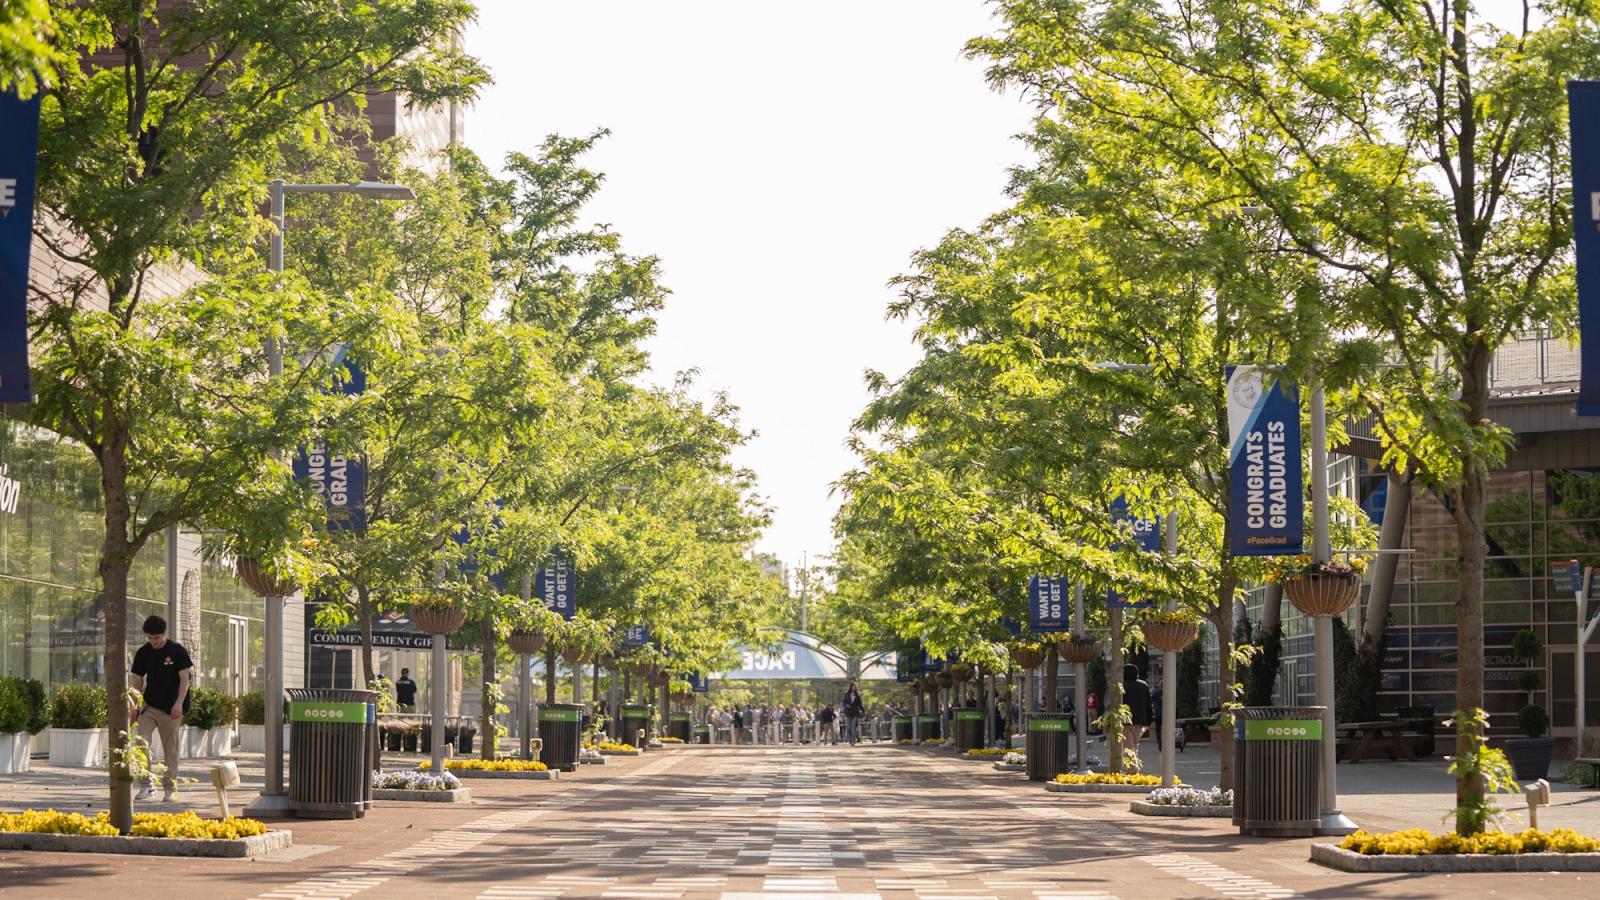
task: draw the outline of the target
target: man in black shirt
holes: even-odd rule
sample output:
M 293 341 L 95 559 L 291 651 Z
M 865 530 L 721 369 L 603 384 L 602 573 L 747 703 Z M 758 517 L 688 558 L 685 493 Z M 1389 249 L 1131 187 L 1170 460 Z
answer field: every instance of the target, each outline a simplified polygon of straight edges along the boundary
M 179 725 L 188 706 L 192 661 L 187 651 L 179 643 L 167 639 L 167 624 L 160 616 L 149 616 L 142 625 L 148 642 L 136 652 L 131 667 L 131 686 L 142 693 L 143 702 L 136 719 L 139 733 L 148 745 L 153 734 L 159 732 L 164 752 L 165 762 L 163 802 L 172 802 L 175 798 L 179 757 Z M 141 787 L 136 799 L 147 799 L 153 791 L 153 775 L 151 780 Z
M 414 712 L 417 686 L 415 682 L 409 677 L 409 668 L 402 668 L 398 679 L 395 683 L 396 702 L 402 712 Z

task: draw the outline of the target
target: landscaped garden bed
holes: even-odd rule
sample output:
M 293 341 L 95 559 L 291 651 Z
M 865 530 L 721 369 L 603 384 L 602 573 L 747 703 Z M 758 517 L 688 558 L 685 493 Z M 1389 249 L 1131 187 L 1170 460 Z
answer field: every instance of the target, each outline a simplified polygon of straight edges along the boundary
M 635 746 L 627 743 L 604 741 L 597 745 L 598 751 L 605 756 L 638 756 L 643 753 Z
M 508 759 L 488 760 L 467 758 L 446 760 L 445 767 L 447 772 L 461 778 L 478 778 L 524 780 L 555 780 L 559 773 L 550 769 L 542 762 L 535 760 Z M 424 761 L 419 764 L 419 769 L 431 769 L 431 761 Z
M 962 754 L 963 758 L 982 761 L 993 761 L 1001 759 L 1010 754 L 1009 750 L 1002 748 L 979 748 L 966 751 Z
M 1066 793 L 1148 793 L 1152 787 L 1160 787 L 1161 781 L 1160 776 L 1122 773 L 1091 773 L 1087 774 L 1060 774 L 1052 781 L 1045 784 L 1047 791 Z
M 1490 831 L 1468 836 L 1448 833 L 1438 835 L 1419 829 L 1383 834 L 1358 831 L 1339 844 L 1312 845 L 1311 860 L 1346 872 L 1450 872 L 1565 871 L 1600 872 L 1600 841 L 1563 828 L 1545 832 L 1530 829 L 1517 833 Z
M 135 813 L 131 836 L 119 835 L 104 812 L 92 817 L 52 810 L 30 810 L 15 814 L 0 814 L 0 849 L 150 855 L 241 858 L 254 857 L 292 846 L 292 832 L 284 830 L 270 830 L 259 820 L 239 818 L 203 819 L 192 812 L 165 814 Z
M 439 775 L 414 770 L 408 770 L 373 773 L 373 797 L 377 800 L 454 803 L 471 801 L 470 789 L 463 788 L 457 776 L 448 770 Z
M 1131 801 L 1130 810 L 1137 814 L 1154 816 L 1232 818 L 1233 791 L 1224 791 L 1219 788 L 1204 791 L 1186 787 L 1161 788 L 1151 791 L 1145 800 Z

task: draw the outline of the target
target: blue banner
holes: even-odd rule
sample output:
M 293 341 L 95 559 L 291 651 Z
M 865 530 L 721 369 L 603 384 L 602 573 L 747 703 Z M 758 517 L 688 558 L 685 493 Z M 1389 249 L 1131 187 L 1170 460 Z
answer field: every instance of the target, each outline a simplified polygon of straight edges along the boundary
M 642 624 L 633 624 L 625 627 L 622 639 L 622 647 L 626 649 L 636 649 L 644 647 L 650 644 L 652 640 L 649 628 Z
M 1230 436 L 1230 501 L 1228 523 L 1229 553 L 1238 556 L 1296 555 L 1303 551 L 1303 506 L 1299 396 L 1296 389 L 1262 366 L 1229 366 L 1225 372 Z
M 469 579 L 478 574 L 482 568 L 477 554 L 470 550 L 469 546 L 476 535 L 467 526 L 463 526 L 452 535 L 454 540 L 464 551 L 457 568 L 463 576 Z M 506 592 L 505 575 L 503 571 L 498 571 L 485 575 L 486 580 L 498 591 L 502 593 Z M 498 519 L 494 524 L 497 529 L 499 525 Z
M 704 693 L 708 690 L 709 684 L 709 679 L 705 673 L 697 672 L 689 675 L 688 679 L 692 692 L 697 693 Z
M 11 92 L 0 92 L 0 403 L 32 403 L 33 399 L 29 370 L 27 305 L 39 128 L 40 93 L 25 102 Z
M 576 612 L 575 583 L 570 561 L 564 553 L 558 550 L 552 553 L 552 561 L 548 566 L 539 570 L 535 580 L 535 596 L 543 601 L 547 608 L 558 613 L 567 620 L 574 618 Z
M 1068 619 L 1069 611 L 1066 595 L 1068 582 L 1065 578 L 1037 575 L 1030 578 L 1028 587 L 1029 605 L 1029 627 L 1032 632 L 1038 634 L 1068 631 L 1070 627 Z
M 300 452 L 291 463 L 295 480 L 309 481 L 317 495 L 323 500 L 327 515 L 328 531 L 348 530 L 363 534 L 367 528 L 365 504 L 366 475 L 364 458 L 359 455 L 331 454 L 325 442 L 319 441 Z M 342 363 L 347 373 L 341 392 L 347 396 L 355 396 L 364 392 L 366 384 L 365 372 L 348 355 L 348 344 L 336 351 L 335 364 Z
M 1580 324 L 1581 380 L 1576 412 L 1580 415 L 1600 415 L 1600 81 L 1568 81 L 1568 90 L 1573 184 L 1576 279 Z
M 1130 513 L 1127 501 L 1124 496 L 1117 496 L 1110 505 L 1110 512 L 1113 522 L 1132 532 L 1136 545 L 1140 550 L 1148 552 L 1159 552 L 1161 548 L 1161 538 L 1160 531 L 1155 521 L 1139 518 Z M 1134 600 L 1130 599 L 1112 587 L 1107 592 L 1107 604 L 1109 608 L 1138 609 L 1155 608 L 1154 599 Z

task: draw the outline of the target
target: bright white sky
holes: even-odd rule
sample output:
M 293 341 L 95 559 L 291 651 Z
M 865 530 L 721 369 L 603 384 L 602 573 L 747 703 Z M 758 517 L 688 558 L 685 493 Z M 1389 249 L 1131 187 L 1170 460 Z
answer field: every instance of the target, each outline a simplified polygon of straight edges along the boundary
M 912 252 L 935 243 L 950 227 L 972 225 L 1003 206 L 1007 167 L 1026 161 L 1026 151 L 1011 136 L 1026 129 L 1029 113 L 1020 98 L 995 94 L 984 84 L 981 64 L 961 57 L 964 40 L 993 28 L 982 0 L 822 0 L 801 4 L 635 0 L 482 0 L 479 22 L 465 45 L 492 69 L 496 81 L 465 121 L 467 143 L 490 162 L 515 149 L 532 150 L 547 133 L 585 134 L 602 125 L 614 132 L 588 162 L 608 179 L 590 214 L 620 232 L 629 251 L 659 255 L 672 293 L 651 349 L 659 382 L 681 369 L 698 368 L 706 390 L 726 390 L 743 411 L 743 425 L 760 433 L 736 458 L 759 475 L 761 491 L 778 510 L 760 548 L 795 564 L 831 550 L 832 482 L 854 463 L 843 443 L 866 398 L 862 375 L 869 368 L 900 374 L 917 358 L 907 323 L 884 321 L 889 278 L 907 270 Z

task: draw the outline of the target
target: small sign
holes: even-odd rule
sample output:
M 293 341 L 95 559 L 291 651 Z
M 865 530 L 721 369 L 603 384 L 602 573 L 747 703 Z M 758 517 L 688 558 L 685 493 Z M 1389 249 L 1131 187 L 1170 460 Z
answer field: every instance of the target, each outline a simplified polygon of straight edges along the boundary
M 1558 590 L 1565 586 L 1575 595 L 1582 593 L 1582 568 L 1576 560 L 1552 561 L 1552 577 Z
M 545 707 L 541 707 L 539 713 L 539 722 L 565 722 L 576 723 L 580 721 L 579 710 L 575 709 Z
M 1244 727 L 1244 740 L 1249 741 L 1319 741 L 1322 737 L 1322 723 L 1321 719 L 1301 720 L 1247 720 L 1242 720 Z
M 290 722 L 295 723 L 367 724 L 369 720 L 369 710 L 374 708 L 369 704 L 354 702 L 313 701 L 290 701 Z
M 692 721 L 692 714 L 685 712 L 681 712 L 679 713 L 674 713 L 670 716 L 672 721 Z
M 980 709 L 961 709 L 956 711 L 955 718 L 959 721 L 982 721 L 985 717 L 985 711 Z
M 1030 718 L 1028 732 L 1071 732 L 1074 726 L 1071 719 Z

